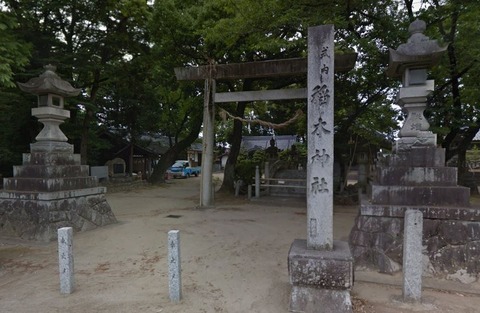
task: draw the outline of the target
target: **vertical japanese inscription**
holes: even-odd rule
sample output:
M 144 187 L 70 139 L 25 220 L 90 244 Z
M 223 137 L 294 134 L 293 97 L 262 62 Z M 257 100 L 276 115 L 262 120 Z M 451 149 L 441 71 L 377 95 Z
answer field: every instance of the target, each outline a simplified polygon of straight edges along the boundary
M 311 218 L 309 222 L 309 233 L 311 237 L 316 237 L 317 235 L 317 220 L 313 218 Z
M 74 274 L 73 246 L 73 231 L 72 227 L 64 227 L 57 230 L 58 240 L 59 267 L 60 283 L 60 293 L 65 294 L 71 294 L 74 290 L 75 285 Z
M 326 149 L 322 149 L 322 153 L 321 155 L 319 149 L 315 149 L 315 153 L 311 158 L 311 160 L 312 164 L 317 162 L 323 167 L 328 163 L 330 159 L 330 155 L 326 153 Z
M 172 230 L 168 232 L 168 258 L 169 262 L 168 266 L 169 274 L 169 288 L 170 300 L 173 302 L 179 302 L 182 296 L 181 289 L 181 272 L 180 249 L 180 235 L 178 230 Z
M 318 85 L 313 88 L 312 93 L 311 102 L 316 106 L 318 106 L 321 111 L 322 112 L 328 104 L 328 102 L 330 98 L 330 92 L 326 85 Z
M 327 193 L 329 192 L 328 188 L 328 184 L 325 178 L 313 177 L 313 181 L 311 185 L 311 192 L 314 194 L 326 192 Z
M 333 111 L 334 89 L 333 81 L 334 73 L 334 58 L 333 25 L 325 25 L 309 28 L 308 40 L 308 142 L 307 185 L 308 230 L 307 245 L 310 249 L 332 249 L 333 241 L 333 142 L 334 128 Z M 314 220 L 316 227 L 311 227 Z

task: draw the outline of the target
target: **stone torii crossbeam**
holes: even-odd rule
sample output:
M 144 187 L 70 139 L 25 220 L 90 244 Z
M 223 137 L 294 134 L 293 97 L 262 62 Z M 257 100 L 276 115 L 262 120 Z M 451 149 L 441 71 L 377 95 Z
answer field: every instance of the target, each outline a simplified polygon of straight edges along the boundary
M 215 93 L 216 80 L 220 79 L 269 78 L 273 77 L 306 75 L 309 67 L 309 61 L 305 58 L 292 58 L 287 59 L 227 64 L 214 64 L 195 67 L 175 68 L 175 73 L 178 80 L 205 80 L 204 117 L 203 122 L 204 126 L 203 138 L 202 167 L 200 201 L 200 207 L 208 207 L 213 206 L 212 176 L 213 162 L 214 128 L 215 103 L 229 102 L 260 101 L 294 99 L 307 99 L 307 88 L 295 89 L 263 90 L 254 91 Z M 353 68 L 356 58 L 356 53 L 335 54 L 335 72 L 346 72 Z

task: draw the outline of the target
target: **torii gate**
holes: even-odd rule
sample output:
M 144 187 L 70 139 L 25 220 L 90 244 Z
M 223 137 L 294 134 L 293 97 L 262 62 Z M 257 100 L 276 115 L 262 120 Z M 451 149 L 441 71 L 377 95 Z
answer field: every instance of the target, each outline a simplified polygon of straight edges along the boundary
M 297 99 L 307 99 L 307 88 L 251 91 L 216 93 L 215 88 L 217 79 L 232 79 L 261 78 L 303 75 L 307 74 L 308 66 L 307 58 L 293 58 L 287 59 L 227 64 L 216 64 L 183 68 L 174 68 L 177 80 L 205 80 L 203 131 L 202 169 L 201 178 L 200 207 L 209 207 L 213 205 L 212 175 L 213 167 L 214 125 L 215 111 L 215 103 L 276 100 Z M 335 72 L 347 72 L 353 68 L 356 60 L 356 53 L 335 54 L 334 63 Z
M 296 59 L 224 65 L 212 65 L 194 68 L 176 69 L 176 75 L 178 80 L 205 80 L 204 125 L 204 133 L 202 167 L 202 180 L 200 202 L 201 207 L 212 206 L 212 174 L 214 133 L 213 129 L 214 113 L 214 103 L 221 102 L 291 99 L 307 99 L 308 107 L 307 122 L 308 136 L 307 191 L 307 240 L 295 239 L 292 244 L 288 256 L 289 279 L 292 285 L 290 310 L 294 312 L 334 312 L 348 313 L 352 312 L 350 293 L 353 283 L 353 259 L 347 242 L 333 241 L 333 213 L 334 111 L 334 71 L 348 71 L 355 65 L 356 54 L 334 55 L 334 25 L 324 25 L 308 28 L 308 59 Z M 229 79 L 271 77 L 286 75 L 294 75 L 307 73 L 307 89 L 292 89 L 220 93 L 215 93 L 215 79 Z

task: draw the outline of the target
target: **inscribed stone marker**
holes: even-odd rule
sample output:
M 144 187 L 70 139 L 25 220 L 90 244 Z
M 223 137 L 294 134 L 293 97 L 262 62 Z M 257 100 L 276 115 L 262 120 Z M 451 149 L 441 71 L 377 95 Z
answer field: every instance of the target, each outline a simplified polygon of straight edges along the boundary
M 423 223 L 423 213 L 418 210 L 409 209 L 405 211 L 404 224 L 403 262 L 403 295 L 404 301 L 412 302 L 421 301 L 422 285 L 422 269 L 423 262 L 422 245 Z
M 352 312 L 352 306 L 350 296 L 350 291 L 353 285 L 353 260 L 348 244 L 340 241 L 333 242 L 333 138 L 334 132 L 333 105 L 334 91 L 333 87 L 334 59 L 333 24 L 324 26 L 310 27 L 308 31 L 308 129 L 307 198 L 307 240 L 295 240 L 290 247 L 289 256 L 289 276 L 292 286 L 290 306 L 290 312 L 309 312 L 313 313 L 326 312 Z
M 323 25 L 309 28 L 308 41 L 308 149 L 307 180 L 307 248 L 312 249 L 333 249 L 333 147 L 334 125 L 333 109 L 334 105 L 334 25 Z
M 172 230 L 168 232 L 168 263 L 169 273 L 169 294 L 171 302 L 179 302 L 182 296 L 181 287 L 181 270 L 180 247 L 180 237 L 179 230 Z
M 73 231 L 72 227 L 64 227 L 57 230 L 58 237 L 58 243 L 59 265 L 60 287 L 60 292 L 63 294 L 69 294 L 73 292 L 75 283 L 74 280 L 74 267 L 72 238 L 73 236 Z

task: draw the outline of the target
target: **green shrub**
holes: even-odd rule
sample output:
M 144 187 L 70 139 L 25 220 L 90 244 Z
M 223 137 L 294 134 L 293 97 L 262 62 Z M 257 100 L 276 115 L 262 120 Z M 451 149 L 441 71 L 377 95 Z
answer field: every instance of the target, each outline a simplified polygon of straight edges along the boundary
M 244 159 L 242 160 L 237 160 L 237 163 L 235 167 L 235 180 L 242 180 L 246 185 L 253 184 L 255 175 L 255 171 L 256 165 L 254 161 L 249 159 Z
M 249 157 L 248 153 L 241 153 L 237 159 L 237 163 L 235 167 L 235 180 L 242 180 L 246 185 L 254 183 L 256 166 L 259 166 L 261 172 L 263 166 L 266 159 L 266 155 L 264 150 L 257 150 Z
M 293 145 L 292 146 L 292 147 L 284 150 L 279 153 L 279 159 L 287 163 L 289 168 L 296 168 L 299 164 L 303 167 L 305 168 L 306 166 L 307 154 L 307 146 L 306 144 L 297 143 Z

